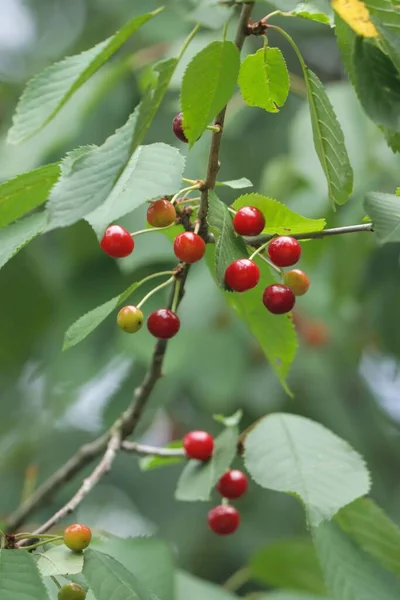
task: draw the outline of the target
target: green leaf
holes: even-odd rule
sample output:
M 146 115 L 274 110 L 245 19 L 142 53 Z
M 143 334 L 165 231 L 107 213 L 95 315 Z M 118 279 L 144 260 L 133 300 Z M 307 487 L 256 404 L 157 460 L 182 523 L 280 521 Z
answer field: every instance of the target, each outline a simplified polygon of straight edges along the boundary
M 185 135 L 192 146 L 211 122 L 228 102 L 233 94 L 236 85 L 240 64 L 239 49 L 231 42 L 227 41 L 223 42 L 215 41 L 208 45 L 195 56 L 189 64 L 183 77 L 181 95 L 181 106 L 183 113 L 183 124 Z
M 188 20 L 201 24 L 212 29 L 220 29 L 224 24 L 232 15 L 233 8 L 219 5 L 217 0 L 199 0 L 195 9 L 187 16 Z
M 94 146 L 86 148 L 80 153 L 70 153 L 61 161 L 61 176 L 51 192 L 47 207 L 49 218 L 48 230 L 71 225 L 92 212 L 106 200 L 128 160 L 137 114 L 136 110 L 129 118 L 127 122 L 104 142 L 100 147 Z
M 222 424 L 226 427 L 238 426 L 243 416 L 243 411 L 240 409 L 233 414 L 227 417 L 223 416 L 225 415 L 217 414 L 213 415 L 213 419 Z
M 56 182 L 60 173 L 60 166 L 56 164 L 49 164 L 29 172 L 17 176 L 0 185 L 0 227 L 3 227 L 15 221 L 45 202 L 52 187 Z
M 370 192 L 366 197 L 364 204 L 365 210 L 372 221 L 378 241 L 382 244 L 394 242 L 400 242 L 400 200 L 398 196 L 391 194 L 387 194 L 375 192 Z
M 333 27 L 333 18 L 331 14 L 327 14 L 321 11 L 321 9 L 309 2 L 301 2 L 290 12 L 298 17 L 328 25 Z
M 228 469 L 236 456 L 238 439 L 238 431 L 237 427 L 227 427 L 214 441 L 214 449 L 212 457 L 209 461 L 205 462 L 194 460 L 190 460 L 185 467 L 179 479 L 175 495 L 177 500 L 188 501 L 208 501 L 215 485 L 224 472 Z
M 385 51 L 390 57 L 400 73 L 400 13 L 398 9 L 398 2 L 390 0 L 364 0 L 364 3 L 368 10 L 372 21 L 380 34 L 380 41 Z
M 167 457 L 155 456 L 145 456 L 139 460 L 139 466 L 142 471 L 146 472 L 154 469 L 179 463 L 185 460 L 184 456 Z M 169 443 L 164 447 L 168 448 L 182 448 L 182 440 L 176 440 Z
M 127 569 L 120 563 L 103 553 L 92 550 L 86 550 L 84 557 L 84 566 L 83 573 L 89 585 L 95 596 L 96 600 L 138 600 L 154 600 L 154 595 L 143 587 L 142 583 Z
M 371 499 L 361 498 L 354 502 L 339 511 L 334 519 L 346 533 L 366 552 L 387 569 L 391 571 L 400 577 L 400 530 L 393 521 L 391 521 L 381 508 L 374 503 Z
M 81 54 L 66 58 L 62 61 L 51 66 L 33 78 L 28 84 L 18 104 L 13 120 L 13 125 L 8 134 L 8 142 L 17 144 L 32 136 L 50 121 L 74 93 L 124 44 L 133 33 L 148 21 L 159 13 L 161 8 L 153 12 L 137 16 L 124 25 L 116 34 Z
M 323 576 L 316 553 L 311 540 L 299 538 L 278 540 L 259 550 L 252 556 L 249 562 L 249 567 L 252 578 L 268 586 L 299 591 L 307 591 L 317 594 L 326 592 Z
M 299 593 L 292 592 L 283 590 L 271 592 L 266 595 L 262 594 L 258 596 L 258 600 L 329 600 L 327 597 L 317 596 L 313 594 Z
M 260 283 L 254 288 L 242 294 L 228 292 L 224 292 L 225 299 L 254 336 L 260 345 L 267 359 L 282 385 L 288 394 L 290 393 L 285 380 L 295 356 L 297 348 L 297 336 L 290 315 L 274 315 L 266 310 L 262 302 L 262 290 L 276 281 L 266 264 L 258 259 L 256 261 L 260 269 Z M 211 254 L 214 250 L 213 248 L 207 251 Z
M 346 442 L 321 425 L 306 418 L 294 415 L 275 413 L 264 418 L 250 431 L 245 440 L 245 460 L 247 469 L 256 482 L 262 487 L 283 492 L 296 494 L 303 501 L 310 524 L 315 527 L 324 520 L 330 520 L 340 508 L 368 492 L 370 487 L 369 473 L 361 456 Z
M 239 598 L 226 590 L 223 587 L 201 579 L 194 576 L 184 571 L 178 570 L 176 576 L 176 600 L 204 600 L 234 600 Z
M 155 593 L 160 600 L 174 600 L 174 575 L 175 567 L 172 552 L 167 543 L 160 539 L 153 537 L 149 538 L 125 538 L 127 539 L 114 538 L 106 540 L 104 539 L 96 543 L 95 549 L 105 553 L 112 557 L 134 574 L 145 588 Z
M 51 548 L 47 551 L 38 555 L 37 565 L 43 577 L 44 576 L 49 576 L 68 575 L 80 573 L 83 568 L 83 553 L 71 552 L 65 545 L 59 545 Z
M 87 313 L 81 317 L 74 323 L 70 326 L 65 335 L 64 339 L 63 350 L 66 350 L 82 341 L 84 339 L 95 329 L 121 304 L 140 286 L 147 281 L 152 279 L 154 276 L 148 276 L 140 281 L 132 283 L 125 291 Z
M 108 225 L 112 222 L 137 208 L 146 201 L 168 194 L 174 194 L 181 186 L 181 179 L 185 164 L 185 159 L 176 148 L 163 143 L 157 143 L 146 146 L 141 146 L 135 151 L 105 202 L 85 218 L 100 237 Z
M 354 66 L 353 55 L 355 38 L 355 34 L 351 27 L 335 12 L 334 21 L 335 19 L 335 33 L 338 46 L 343 63 L 346 71 L 349 77 L 354 86 Z
M 7 228 L 0 230 L 0 268 L 4 266 L 8 261 L 33 239 L 38 235 L 44 231 L 47 221 L 45 212 L 41 212 L 27 217 L 8 226 Z
M 266 222 L 263 233 L 274 235 L 287 235 L 295 233 L 305 233 L 319 231 L 323 230 L 326 225 L 325 219 L 310 219 L 302 216 L 292 211 L 276 200 L 256 193 L 241 195 L 234 202 L 232 206 L 236 211 L 245 206 L 253 206 L 259 209 L 263 214 Z
M 216 186 L 224 186 L 228 187 L 232 189 L 240 189 L 249 187 L 253 187 L 253 186 L 252 182 L 248 179 L 244 177 L 238 179 L 220 182 L 216 182 Z
M 366 113 L 376 124 L 400 132 L 400 81 L 398 72 L 392 62 L 380 49 L 364 38 L 356 37 L 353 54 L 354 68 L 354 84 L 359 99 Z
M 0 598 L 7 600 L 50 600 L 47 591 L 35 562 L 34 557 L 26 551 L 8 550 L 0 550 Z
M 334 111 L 323 86 L 319 79 L 311 70 L 304 66 L 303 69 L 308 96 L 312 126 L 314 146 L 327 180 L 329 197 L 333 205 L 338 204 L 345 204 L 353 188 L 353 174 L 346 148 L 343 133 Z
M 288 72 L 284 58 L 281 51 L 277 48 L 273 48 L 266 46 L 260 49 L 254 54 L 248 55 L 241 64 L 238 82 L 243 98 L 249 106 L 256 106 L 264 109 L 270 112 L 278 112 L 285 102 L 288 96 L 290 84 Z
M 399 581 L 377 564 L 366 554 L 354 545 L 346 534 L 334 523 L 323 523 L 314 532 L 314 538 L 317 552 L 325 577 L 326 582 L 333 600 L 397 600 L 399 596 Z
M 232 223 L 232 218 L 226 205 L 220 200 L 212 190 L 209 194 L 209 206 L 207 218 L 210 229 L 214 234 L 216 239 L 215 248 L 215 271 L 217 284 L 224 289 L 226 289 L 225 280 L 225 272 L 228 265 L 235 260 L 247 256 L 247 250 L 242 238 L 235 234 Z

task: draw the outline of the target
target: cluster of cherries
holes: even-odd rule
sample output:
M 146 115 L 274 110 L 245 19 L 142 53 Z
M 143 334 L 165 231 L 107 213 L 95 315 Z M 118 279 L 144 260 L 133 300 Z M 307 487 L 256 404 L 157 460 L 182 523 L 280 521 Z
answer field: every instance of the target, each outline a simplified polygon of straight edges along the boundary
M 92 535 L 90 528 L 85 525 L 79 524 L 73 524 L 66 528 L 63 535 L 63 539 L 66 546 L 71 550 L 75 552 L 81 552 L 88 547 L 91 541 Z M 58 600 L 85 600 L 86 596 L 86 591 L 79 585 L 75 583 L 68 583 L 61 587 L 58 592 Z
M 225 284 L 230 291 L 244 292 L 253 288 L 258 284 L 260 277 L 260 268 L 251 258 L 263 251 L 266 245 L 270 263 L 280 272 L 283 282 L 270 285 L 263 292 L 262 300 L 267 310 L 274 314 L 283 314 L 291 311 L 295 303 L 295 297 L 305 294 L 309 287 L 310 281 L 306 274 L 297 268 L 283 273 L 280 268 L 294 265 L 301 257 L 301 246 L 297 240 L 289 236 L 279 236 L 254 252 L 252 257 L 235 260 L 227 268 L 225 274 Z M 133 235 L 120 225 L 111 225 L 106 230 L 100 244 L 101 248 L 111 257 L 122 258 L 132 253 L 135 245 Z M 202 259 L 207 246 L 201 236 L 194 232 L 187 231 L 177 235 L 173 244 L 174 254 L 182 263 L 194 263 Z M 147 326 L 150 333 L 159 339 L 169 339 L 176 335 L 180 328 L 180 319 L 174 311 L 167 308 L 161 308 L 151 313 L 147 320 Z M 265 224 L 265 217 L 257 207 L 245 206 L 236 211 L 233 220 L 233 226 L 236 233 L 243 236 L 257 236 L 263 231 Z M 177 222 L 178 216 L 174 205 L 165 197 L 151 203 L 147 212 L 147 223 L 155 228 L 165 228 Z M 130 305 L 125 306 L 118 312 L 117 321 L 120 328 L 128 333 L 136 333 L 143 325 L 144 317 L 140 302 L 138 306 Z
M 222 475 L 215 488 L 224 499 L 223 503 L 211 509 L 208 513 L 208 523 L 211 530 L 219 535 L 226 535 L 234 533 L 240 525 L 240 514 L 236 508 L 228 504 L 228 500 L 237 499 L 247 492 L 248 484 L 248 480 L 245 474 L 239 470 L 228 470 Z M 212 456 L 214 448 L 214 439 L 210 434 L 204 431 L 191 431 L 183 438 L 183 446 L 187 457 L 201 461 L 208 461 Z

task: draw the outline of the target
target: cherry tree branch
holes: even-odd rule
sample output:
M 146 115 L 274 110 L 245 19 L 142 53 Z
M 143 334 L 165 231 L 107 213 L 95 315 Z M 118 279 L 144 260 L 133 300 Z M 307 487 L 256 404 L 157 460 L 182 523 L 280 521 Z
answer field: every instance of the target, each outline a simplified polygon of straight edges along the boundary
M 219 167 L 219 155 L 225 117 L 227 107 L 225 106 L 217 116 L 214 122 L 214 126 L 219 126 L 218 130 L 213 132 L 211 142 L 206 177 L 201 188 L 201 196 L 198 216 L 200 223 L 199 233 L 206 239 L 207 237 L 207 224 L 208 202 L 209 190 L 214 189 Z M 249 2 L 242 5 L 235 41 L 237 48 L 241 50 L 248 33 L 248 22 L 253 8 L 254 2 Z
M 332 228 L 319 231 L 304 233 L 287 233 L 292 237 L 298 240 L 313 239 L 318 239 L 335 235 L 341 235 L 350 233 L 373 232 L 373 223 L 365 223 L 362 224 Z M 261 245 L 278 236 L 274 235 L 258 235 L 260 236 L 248 237 L 244 237 L 244 240 L 247 245 L 256 247 Z

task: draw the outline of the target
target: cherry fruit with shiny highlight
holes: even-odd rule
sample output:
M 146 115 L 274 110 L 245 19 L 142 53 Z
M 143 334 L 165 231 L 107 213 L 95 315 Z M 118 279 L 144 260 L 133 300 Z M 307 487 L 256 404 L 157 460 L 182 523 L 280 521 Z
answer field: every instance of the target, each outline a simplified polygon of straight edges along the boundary
M 208 516 L 208 523 L 211 530 L 218 535 L 228 535 L 234 533 L 240 525 L 240 515 L 236 508 L 229 505 L 219 505 L 209 511 Z
M 172 129 L 175 136 L 181 141 L 185 143 L 188 143 L 188 139 L 187 139 L 183 129 L 183 114 L 184 113 L 181 112 L 177 113 L 173 120 L 172 125 Z
M 264 290 L 263 297 L 263 303 L 269 312 L 276 314 L 284 314 L 291 311 L 295 304 L 295 296 L 292 290 L 288 286 L 281 284 L 274 284 L 269 286 Z
M 248 488 L 248 480 L 246 475 L 242 471 L 238 470 L 229 470 L 220 478 L 217 484 L 217 489 L 220 494 L 224 497 L 230 499 L 235 499 L 240 497 L 245 494 Z
M 90 528 L 85 525 L 81 524 L 73 524 L 69 526 L 64 530 L 63 538 L 65 545 L 70 549 L 74 551 L 79 552 L 83 550 L 89 546 L 92 536 Z
M 304 272 L 299 269 L 293 269 L 285 273 L 283 278 L 284 284 L 288 286 L 293 292 L 295 296 L 301 296 L 305 294 L 308 290 L 310 285 L 310 280 L 308 276 Z
M 202 259 L 206 250 L 206 245 L 203 239 L 197 234 L 193 232 L 185 232 L 180 234 L 175 238 L 173 247 L 176 257 L 181 261 L 187 263 L 193 263 Z
M 175 336 L 178 332 L 180 328 L 180 320 L 176 313 L 169 309 L 158 309 L 149 315 L 147 322 L 147 326 L 150 333 L 154 336 L 160 339 L 169 339 Z
M 114 258 L 123 258 L 131 254 L 134 248 L 134 241 L 131 235 L 124 227 L 117 225 L 111 225 L 106 230 L 100 242 L 100 246 L 105 253 Z
M 248 236 L 255 236 L 260 234 L 264 228 L 265 224 L 265 218 L 261 211 L 257 207 L 246 206 L 237 211 L 233 219 L 233 226 L 237 234 Z
M 244 292 L 255 287 L 258 283 L 260 278 L 260 271 L 258 265 L 250 259 L 238 259 L 228 266 L 225 272 L 225 282 L 228 288 L 237 292 Z
M 272 240 L 268 246 L 268 253 L 271 260 L 277 267 L 286 267 L 291 266 L 298 262 L 301 255 L 301 246 L 295 238 L 288 236 L 281 236 Z
M 158 228 L 162 227 L 166 227 L 170 225 L 175 222 L 176 216 L 176 211 L 174 205 L 170 201 L 165 198 L 162 198 L 158 200 L 151 203 L 147 211 L 147 220 L 150 225 Z
M 134 333 L 138 332 L 141 328 L 143 324 L 144 320 L 144 316 L 142 311 L 137 307 L 132 305 L 128 305 L 120 309 L 118 313 L 117 318 L 117 323 L 120 328 L 124 331 L 128 333 Z
M 214 439 L 210 434 L 204 431 L 196 430 L 197 431 L 192 431 L 185 435 L 183 439 L 183 446 L 187 457 L 195 460 L 205 461 L 211 458 L 214 448 Z

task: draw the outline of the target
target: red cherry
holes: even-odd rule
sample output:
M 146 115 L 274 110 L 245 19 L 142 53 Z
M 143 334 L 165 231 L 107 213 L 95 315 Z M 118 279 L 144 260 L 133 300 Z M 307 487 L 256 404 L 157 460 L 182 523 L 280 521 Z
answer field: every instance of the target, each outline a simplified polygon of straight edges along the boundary
M 182 261 L 188 263 L 193 263 L 198 261 L 205 255 L 206 245 L 204 241 L 198 234 L 191 232 L 184 232 L 177 236 L 174 241 L 174 252 L 177 258 Z
M 131 254 L 134 248 L 134 241 L 131 235 L 124 227 L 117 225 L 112 225 L 107 228 L 100 242 L 101 247 L 105 253 L 114 258 L 122 258 Z
M 212 455 L 214 447 L 214 441 L 212 436 L 208 433 L 204 431 L 200 431 L 192 431 L 185 435 L 183 439 L 183 447 L 188 458 L 204 461 L 208 460 Z
M 240 515 L 236 508 L 228 505 L 219 505 L 209 511 L 208 516 L 208 524 L 212 531 L 219 535 L 226 535 L 234 533 L 240 524 Z
M 187 139 L 183 129 L 183 123 L 182 125 L 183 118 L 183 114 L 184 113 L 181 112 L 177 113 L 173 120 L 172 127 L 174 135 L 181 141 L 185 143 L 188 143 L 188 139 Z
M 255 207 L 247 206 L 238 210 L 233 219 L 233 226 L 236 232 L 241 235 L 252 236 L 259 235 L 265 227 L 265 218 L 261 211 Z
M 297 296 L 301 296 L 305 294 L 309 288 L 310 284 L 310 281 L 307 275 L 302 271 L 298 269 L 294 269 L 285 273 L 283 278 L 284 282 L 293 292 Z
M 165 198 L 161 198 L 161 199 L 151 203 L 147 211 L 147 220 L 150 225 L 154 227 L 165 227 L 170 225 L 175 222 L 176 217 L 176 213 L 174 205 L 169 201 Z
M 268 253 L 271 260 L 274 264 L 280 267 L 286 267 L 295 264 L 299 259 L 301 255 L 301 247 L 298 241 L 292 237 L 288 236 L 281 236 L 272 240 L 268 247 Z
M 77 552 L 84 550 L 90 543 L 92 535 L 90 528 L 85 525 L 79 524 L 72 524 L 65 529 L 63 536 L 65 545 L 70 549 Z
M 269 286 L 264 290 L 263 297 L 263 303 L 269 312 L 276 314 L 283 314 L 291 311 L 295 303 L 295 296 L 291 289 L 288 286 L 280 284 L 274 284 Z
M 239 259 L 230 264 L 225 271 L 225 282 L 229 289 L 239 292 L 243 292 L 253 288 L 258 284 L 260 277 L 260 271 L 258 265 L 254 262 L 248 259 Z
M 233 499 L 241 497 L 247 490 L 248 486 L 248 480 L 246 476 L 242 471 L 238 470 L 229 470 L 221 477 L 217 484 L 217 489 L 220 494 L 224 497 L 229 499 Z
M 180 328 L 180 319 L 174 312 L 168 309 L 160 309 L 150 314 L 147 321 L 147 326 L 150 333 L 154 336 L 160 339 L 169 339 L 176 335 Z

